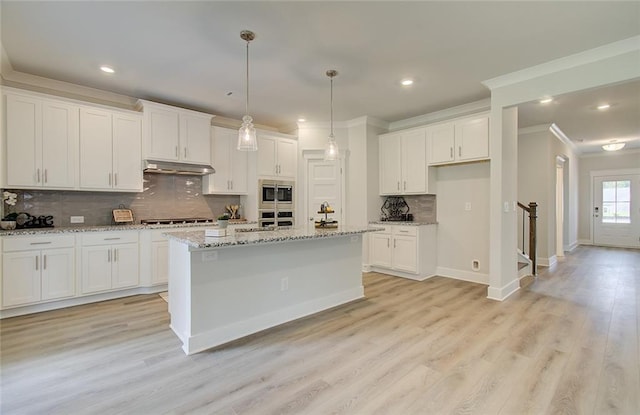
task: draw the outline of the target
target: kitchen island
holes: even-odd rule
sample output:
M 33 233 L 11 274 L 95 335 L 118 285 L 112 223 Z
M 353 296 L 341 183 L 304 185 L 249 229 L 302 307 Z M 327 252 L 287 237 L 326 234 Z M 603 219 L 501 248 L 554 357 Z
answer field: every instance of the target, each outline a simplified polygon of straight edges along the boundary
M 362 282 L 362 234 L 377 229 L 363 228 L 315 229 L 311 227 L 268 231 L 257 229 L 237 230 L 224 237 L 206 237 L 204 230 L 165 233 L 170 241 L 169 309 L 172 329 L 181 340 L 185 354 L 193 354 L 295 319 L 362 298 L 364 294 Z

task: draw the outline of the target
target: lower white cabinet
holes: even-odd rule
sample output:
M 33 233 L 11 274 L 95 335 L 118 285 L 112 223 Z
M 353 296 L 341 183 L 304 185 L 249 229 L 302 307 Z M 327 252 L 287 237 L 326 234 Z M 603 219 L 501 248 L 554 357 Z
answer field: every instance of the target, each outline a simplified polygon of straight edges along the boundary
M 17 306 L 72 297 L 76 294 L 75 289 L 74 255 L 74 236 L 42 236 L 36 237 L 26 236 L 28 237 L 13 238 L 5 240 L 3 246 L 2 275 L 2 307 L 8 307 Z
M 124 231 L 120 232 L 102 232 L 91 235 L 82 235 L 81 294 L 87 294 L 110 290 L 134 287 L 139 284 L 139 258 L 138 231 L 130 232 Z
M 437 256 L 436 237 L 436 225 L 373 225 L 371 226 L 383 228 L 380 232 L 371 233 L 369 237 L 369 264 L 373 271 L 419 280 L 427 279 L 435 274 Z

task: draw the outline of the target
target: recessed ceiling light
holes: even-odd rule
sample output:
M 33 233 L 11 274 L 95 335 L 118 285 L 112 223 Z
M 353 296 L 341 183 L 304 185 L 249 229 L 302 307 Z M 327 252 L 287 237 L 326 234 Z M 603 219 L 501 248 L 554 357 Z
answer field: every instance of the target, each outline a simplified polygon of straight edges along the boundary
M 405 79 L 401 81 L 401 84 L 404 86 L 408 86 L 412 85 L 414 81 L 411 79 Z
M 545 104 L 549 103 L 553 101 L 553 98 L 551 97 L 547 97 L 549 98 L 546 98 L 539 100 L 540 105 L 541 104 Z
M 307 120 L 304 118 L 298 118 L 298 122 L 304 122 Z
M 610 108 L 610 104 L 602 104 L 597 107 L 598 110 L 605 110 Z
M 115 73 L 115 70 L 108 66 L 104 65 L 100 67 L 100 71 L 101 70 L 106 73 L 112 74 Z

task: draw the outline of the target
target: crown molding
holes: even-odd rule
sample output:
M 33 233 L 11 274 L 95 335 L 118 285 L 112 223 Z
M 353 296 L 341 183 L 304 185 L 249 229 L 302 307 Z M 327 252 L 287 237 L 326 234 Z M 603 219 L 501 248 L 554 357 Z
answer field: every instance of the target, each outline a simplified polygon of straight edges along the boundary
M 518 135 L 524 135 L 538 133 L 547 132 L 548 134 L 551 124 L 544 123 L 546 124 L 540 124 L 532 126 L 522 128 L 518 129 Z
M 549 131 L 562 142 L 572 149 L 572 151 L 578 155 L 578 156 L 582 154 L 582 152 L 560 128 L 553 122 L 548 128 Z
M 483 81 L 481 83 L 491 90 L 493 90 L 550 74 L 613 57 L 640 50 L 640 36 L 632 37 L 557 59 L 503 75 Z
M 374 117 L 368 116 L 362 116 L 351 120 L 338 122 L 334 122 L 334 128 L 344 129 L 362 125 L 370 125 L 381 128 L 386 129 L 389 127 L 389 123 L 383 120 Z M 307 129 L 313 129 L 330 128 L 330 122 L 326 122 L 309 122 L 297 123 L 297 128 L 302 130 Z
M 421 126 L 473 114 L 485 111 L 489 111 L 491 107 L 491 102 L 490 98 L 481 100 L 457 106 L 434 112 L 410 118 L 389 123 L 388 131 L 390 132 L 415 127 Z

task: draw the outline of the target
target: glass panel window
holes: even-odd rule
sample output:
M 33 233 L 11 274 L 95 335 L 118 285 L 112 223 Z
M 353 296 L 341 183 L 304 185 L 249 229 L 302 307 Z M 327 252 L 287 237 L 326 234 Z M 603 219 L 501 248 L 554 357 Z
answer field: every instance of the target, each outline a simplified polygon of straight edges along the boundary
M 630 223 L 631 199 L 631 195 L 630 191 L 631 185 L 631 180 L 621 180 L 617 181 L 603 181 L 602 188 L 602 199 L 603 203 L 602 214 L 602 219 L 603 223 Z

